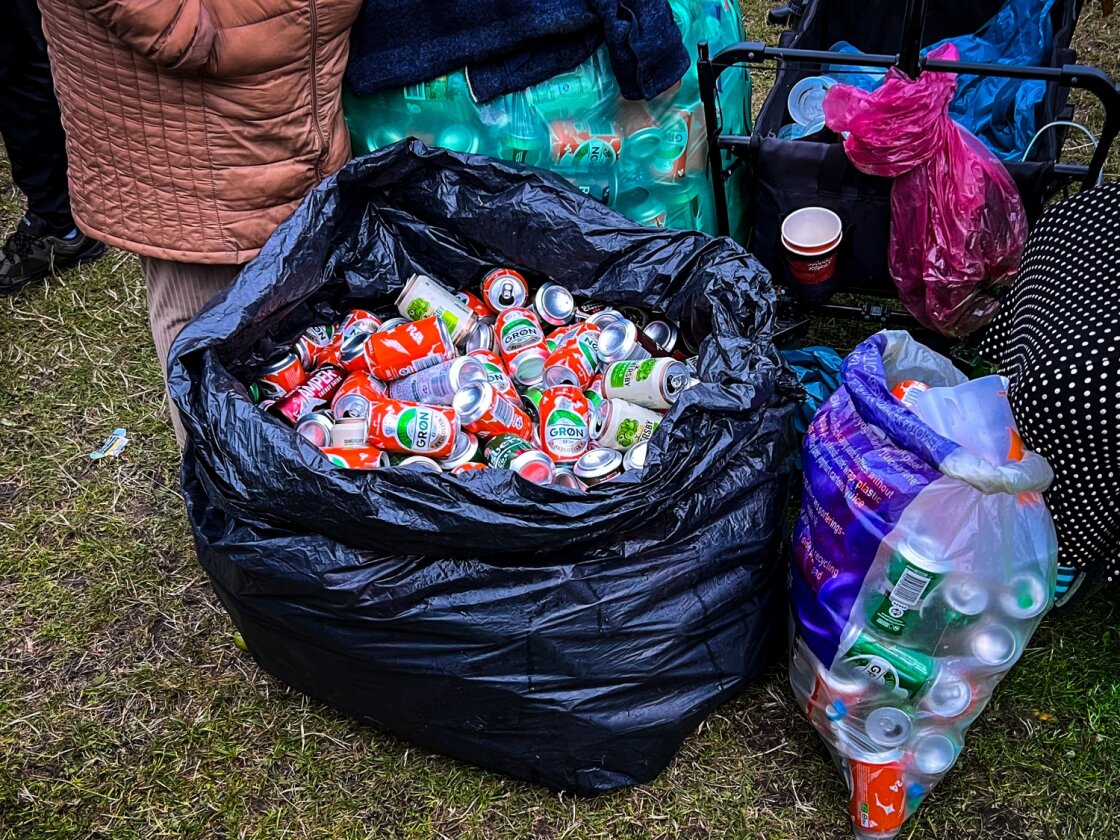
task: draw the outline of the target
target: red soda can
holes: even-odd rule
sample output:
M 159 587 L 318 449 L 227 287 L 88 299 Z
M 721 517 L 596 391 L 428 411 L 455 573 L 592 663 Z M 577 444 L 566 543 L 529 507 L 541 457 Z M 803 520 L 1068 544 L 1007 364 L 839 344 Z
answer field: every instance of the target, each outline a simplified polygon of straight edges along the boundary
M 521 398 L 513 384 L 501 359 L 497 354 L 490 350 L 479 349 L 471 351 L 469 355 L 477 358 L 481 361 L 486 372 L 488 381 L 498 392 L 502 396 L 518 407 L 521 403 Z
M 489 469 L 489 465 L 478 462 L 468 462 L 455 467 L 451 470 L 449 474 L 456 476 L 462 475 L 473 471 Z
M 345 375 L 343 371 L 334 367 L 323 367 L 316 371 L 306 382 L 284 397 L 273 403 L 268 410 L 283 418 L 293 425 L 303 416 L 319 408 L 330 400 L 343 381 Z
M 556 463 L 573 463 L 586 451 L 590 441 L 590 405 L 580 388 L 572 385 L 559 385 L 544 389 L 539 407 L 540 417 L 540 446 Z
M 898 749 L 875 753 L 865 753 L 845 743 L 845 752 L 849 753 L 847 766 L 850 783 L 850 812 L 853 823 L 860 835 L 891 837 L 901 828 L 906 816 L 906 800 L 903 755 L 902 750 Z
M 461 388 L 454 396 L 453 407 L 463 427 L 483 439 L 489 439 L 501 434 L 513 434 L 525 440 L 532 440 L 533 424 L 528 414 L 502 397 L 494 387 L 488 383 L 475 382 Z
M 326 447 L 321 450 L 332 464 L 343 469 L 360 470 L 370 470 L 390 466 L 389 461 L 386 453 L 372 446 L 354 448 Z
M 293 347 L 305 369 L 309 371 L 327 362 L 325 355 L 332 342 L 335 332 L 334 328 L 329 325 L 318 325 L 307 328 L 300 336 Z
M 431 316 L 370 335 L 364 343 L 365 366 L 372 374 L 383 381 L 392 381 L 457 357 L 458 352 L 443 321 L 438 316 Z
M 622 146 L 623 138 L 609 123 L 594 126 L 587 122 L 567 122 L 557 121 L 550 124 L 551 155 L 554 162 L 560 166 L 590 169 L 611 167 L 617 163 Z
M 493 318 L 497 313 L 488 306 L 484 301 L 467 289 L 463 289 L 455 293 L 455 297 L 464 303 L 481 318 Z
M 369 420 L 369 441 L 371 445 L 392 453 L 425 455 L 438 459 L 446 458 L 454 451 L 457 437 L 460 432 L 460 423 L 455 411 L 451 408 L 425 405 L 392 399 L 383 399 L 372 405 Z
M 296 352 L 289 350 L 281 353 L 270 360 L 263 368 L 258 383 L 263 397 L 278 399 L 295 390 L 307 381 L 307 374 L 305 368 Z
M 561 348 L 551 354 L 546 361 L 543 373 L 544 386 L 573 385 L 581 389 L 587 387 L 595 377 L 599 368 L 598 356 L 589 348 L 589 342 L 581 341 Z
M 523 307 L 514 307 L 502 311 L 494 324 L 501 356 L 512 378 L 521 385 L 533 385 L 540 382 L 548 352 L 540 322 L 532 311 Z
M 359 371 L 351 374 L 345 379 L 334 396 L 331 405 L 331 410 L 335 417 L 340 419 L 353 417 L 368 418 L 370 406 L 387 394 L 385 385 L 368 373 Z
M 485 304 L 497 314 L 512 308 L 525 306 L 529 299 L 529 286 L 524 277 L 517 271 L 507 268 L 499 268 L 488 273 L 483 280 L 481 286 L 482 297 Z
M 372 334 L 380 328 L 382 320 L 370 311 L 362 309 L 354 309 L 347 313 L 338 326 L 338 331 L 345 337 L 347 332 L 359 331 L 368 334 Z

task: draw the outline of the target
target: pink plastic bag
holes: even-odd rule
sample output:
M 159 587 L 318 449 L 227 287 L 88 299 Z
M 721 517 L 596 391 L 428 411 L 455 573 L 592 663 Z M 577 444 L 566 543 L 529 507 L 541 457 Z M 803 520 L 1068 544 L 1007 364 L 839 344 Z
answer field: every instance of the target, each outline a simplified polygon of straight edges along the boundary
M 956 87 L 956 75 L 927 71 L 914 81 L 894 67 L 873 93 L 839 83 L 830 89 L 823 105 L 827 124 L 834 132 L 851 132 L 843 144 L 850 161 L 864 173 L 895 178 L 892 193 L 892 232 L 888 265 L 904 305 L 925 326 L 947 335 L 965 336 L 987 323 L 998 310 L 997 292 L 1013 282 L 1027 234 L 1026 217 L 1016 185 L 996 157 L 947 115 Z M 955 60 L 958 56 L 956 47 L 948 43 L 929 55 L 933 58 Z

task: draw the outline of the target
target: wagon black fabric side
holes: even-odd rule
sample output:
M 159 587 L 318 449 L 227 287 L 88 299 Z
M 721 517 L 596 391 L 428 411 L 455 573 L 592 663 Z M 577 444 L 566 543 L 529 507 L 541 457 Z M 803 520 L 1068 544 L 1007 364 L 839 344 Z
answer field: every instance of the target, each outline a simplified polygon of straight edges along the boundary
M 641 229 L 547 174 L 485 158 L 456 154 L 405 142 L 353 162 L 314 191 L 231 286 L 186 328 L 172 350 L 171 389 L 190 433 L 182 477 L 200 560 L 257 662 L 280 680 L 321 701 L 430 749 L 558 789 L 595 793 L 654 778 L 702 717 L 758 673 L 782 632 L 782 541 L 794 380 L 771 344 L 774 298 L 766 272 L 736 244 L 698 234 Z M 250 403 L 241 381 L 308 325 L 329 321 L 354 305 L 391 303 L 408 274 L 422 270 L 458 289 L 495 263 L 554 278 L 582 296 L 662 308 L 701 336 L 700 384 L 688 390 L 652 440 L 649 467 L 586 493 L 532 485 L 505 471 L 481 471 L 462 479 L 396 470 L 355 473 L 331 470 L 316 448 Z

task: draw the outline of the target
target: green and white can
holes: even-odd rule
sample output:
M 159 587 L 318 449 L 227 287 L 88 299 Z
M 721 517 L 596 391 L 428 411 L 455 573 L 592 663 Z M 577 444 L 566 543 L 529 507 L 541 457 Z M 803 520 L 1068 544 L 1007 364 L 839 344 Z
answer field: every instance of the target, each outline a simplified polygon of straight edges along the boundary
M 855 624 L 849 624 L 840 641 L 838 656 L 851 671 L 863 675 L 871 681 L 884 686 L 895 695 L 912 699 L 922 691 L 936 676 L 937 666 L 932 658 L 920 652 L 878 639 L 866 630 Z
M 895 548 L 885 570 L 885 594 L 870 601 L 869 624 L 877 631 L 893 637 L 902 637 L 913 631 L 920 621 L 921 608 L 926 597 L 938 587 L 952 570 L 952 563 L 943 557 L 937 557 L 926 551 L 919 551 L 910 541 L 903 541 Z

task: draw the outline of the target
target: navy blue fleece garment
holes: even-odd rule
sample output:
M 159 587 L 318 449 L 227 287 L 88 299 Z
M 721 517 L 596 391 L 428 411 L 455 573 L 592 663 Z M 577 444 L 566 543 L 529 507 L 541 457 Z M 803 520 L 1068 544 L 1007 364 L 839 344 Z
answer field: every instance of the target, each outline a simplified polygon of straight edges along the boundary
M 347 82 L 356 94 L 362 95 L 431 79 L 467 66 L 473 93 L 479 102 L 536 84 L 585 60 L 603 38 L 606 42 L 614 72 L 624 97 L 631 99 L 650 99 L 678 82 L 690 62 L 666 0 L 444 0 L 436 3 L 418 0 L 366 0 L 352 31 Z

